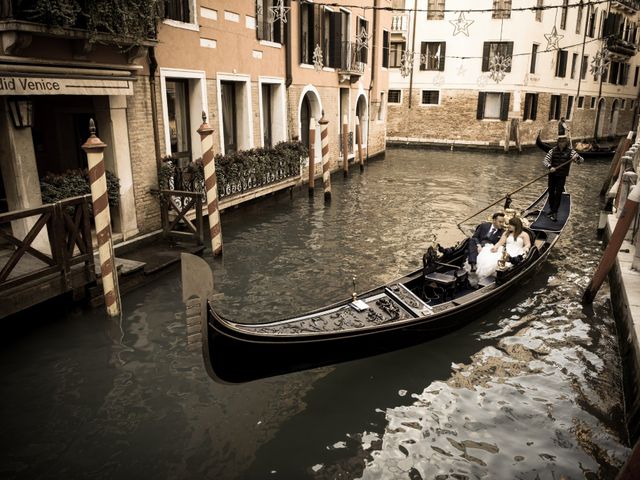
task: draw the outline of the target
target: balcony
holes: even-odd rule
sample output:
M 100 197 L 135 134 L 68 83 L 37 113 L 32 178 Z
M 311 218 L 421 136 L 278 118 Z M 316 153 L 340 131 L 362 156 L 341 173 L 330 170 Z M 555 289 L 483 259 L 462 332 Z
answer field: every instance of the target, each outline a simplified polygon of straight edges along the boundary
M 615 0 L 611 2 L 611 7 L 618 10 L 625 12 L 629 14 L 635 14 L 640 8 L 640 0 Z
M 367 47 L 358 48 L 358 46 L 355 42 L 343 41 L 341 49 L 340 65 L 338 71 L 341 82 L 345 81 L 356 82 L 364 72 L 365 64 L 361 59 L 366 59 L 367 53 Z
M 616 54 L 622 56 L 622 60 L 625 60 L 632 56 L 636 55 L 637 50 L 636 45 L 632 42 L 625 40 L 620 37 L 616 36 L 612 36 L 607 38 L 607 48 L 612 54 Z
M 391 25 L 391 32 L 396 33 L 402 33 L 407 31 L 408 15 L 405 14 L 401 15 L 393 15 Z

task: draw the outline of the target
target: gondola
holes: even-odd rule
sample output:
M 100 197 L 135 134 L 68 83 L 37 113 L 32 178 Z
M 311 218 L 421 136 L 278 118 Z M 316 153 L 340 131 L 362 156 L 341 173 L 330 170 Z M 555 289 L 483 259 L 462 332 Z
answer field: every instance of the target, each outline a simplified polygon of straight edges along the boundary
M 552 222 L 544 212 L 546 192 L 519 215 L 530 225 L 525 231 L 530 235 L 532 247 L 525 258 L 515 265 L 501 264 L 495 275 L 474 284 L 474 276 L 465 268 L 468 238 L 449 249 L 431 245 L 423 258 L 423 267 L 396 280 L 329 306 L 290 318 L 252 324 L 235 322 L 219 314 L 210 303 L 207 309 L 207 328 L 204 352 L 208 372 L 217 382 L 238 383 L 374 355 L 420 343 L 473 322 L 480 312 L 497 305 L 507 292 L 539 268 L 557 242 L 570 216 L 571 202 L 569 194 L 564 193 L 556 222 Z
M 576 148 L 576 151 L 585 159 L 609 159 L 613 158 L 616 150 L 615 145 L 610 147 L 598 147 L 592 150 L 580 150 Z M 536 138 L 536 144 L 539 148 L 545 152 L 548 152 L 554 145 L 542 141 L 540 137 L 540 131 Z

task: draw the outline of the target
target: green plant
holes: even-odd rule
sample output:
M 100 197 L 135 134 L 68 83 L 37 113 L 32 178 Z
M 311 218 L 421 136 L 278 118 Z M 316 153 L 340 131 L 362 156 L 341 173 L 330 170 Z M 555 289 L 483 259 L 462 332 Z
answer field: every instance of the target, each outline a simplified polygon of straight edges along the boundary
M 91 193 L 89 179 L 87 170 L 77 170 L 69 170 L 62 174 L 55 174 L 49 173 L 40 180 L 40 185 L 43 203 L 45 204 L 52 203 L 69 198 L 82 195 L 86 195 Z M 120 197 L 119 192 L 120 189 L 119 180 L 112 172 L 106 171 L 107 190 L 109 205 L 112 207 L 118 206 Z

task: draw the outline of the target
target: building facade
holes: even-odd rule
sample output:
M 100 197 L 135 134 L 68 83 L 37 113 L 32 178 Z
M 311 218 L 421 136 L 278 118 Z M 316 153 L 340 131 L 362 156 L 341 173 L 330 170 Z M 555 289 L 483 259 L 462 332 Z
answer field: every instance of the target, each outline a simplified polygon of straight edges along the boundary
M 557 123 L 564 116 L 574 139 L 609 137 L 626 134 L 635 124 L 638 111 L 638 77 L 640 58 L 637 53 L 639 1 L 571 2 L 565 0 L 530 0 L 519 2 L 508 0 L 483 0 L 475 2 L 471 11 L 464 0 L 401 0 L 393 3 L 396 7 L 417 10 L 395 12 L 392 22 L 390 49 L 390 82 L 388 98 L 388 141 L 497 147 L 514 144 L 517 135 L 521 145 L 533 144 L 539 131 L 543 138 L 550 139 L 557 135 Z M 592 68 L 605 47 L 607 52 L 602 75 L 594 75 Z
M 95 119 L 99 137 L 106 143 L 105 164 L 120 180 L 120 205 L 112 210 L 115 241 L 131 239 L 161 229 L 160 205 L 155 194 L 163 159 L 170 158 L 184 166 L 203 157 L 198 129 L 204 112 L 214 131 L 214 154 L 224 154 L 260 147 L 271 147 L 282 141 L 299 140 L 315 150 L 317 175 L 322 175 L 319 119 L 328 120 L 331 169 L 336 170 L 343 164 L 340 139 L 342 118 L 349 124 L 348 158 L 354 158 L 356 124 L 362 125 L 365 154 L 371 157 L 385 150 L 386 118 L 381 108 L 388 85 L 382 43 L 388 37 L 392 14 L 369 7 L 391 5 L 387 0 L 355 0 L 350 8 L 336 8 L 303 1 L 249 0 L 234 2 L 215 0 L 171 0 L 160 3 L 162 16 L 155 21 L 147 39 L 135 42 L 111 33 L 90 34 L 80 18 L 58 26 L 39 0 L 1 0 L 0 5 L 0 31 L 2 54 L 0 61 L 0 213 L 42 205 L 40 180 L 49 173 L 60 174 L 72 169 L 87 169 L 86 156 L 80 147 L 89 136 L 89 118 Z M 18 103 L 29 110 L 30 122 L 21 126 L 14 119 Z M 13 225 L 14 233 L 27 232 L 29 226 Z M 307 165 L 303 165 L 298 182 L 306 180 Z M 315 144 L 310 146 L 310 129 L 316 129 Z

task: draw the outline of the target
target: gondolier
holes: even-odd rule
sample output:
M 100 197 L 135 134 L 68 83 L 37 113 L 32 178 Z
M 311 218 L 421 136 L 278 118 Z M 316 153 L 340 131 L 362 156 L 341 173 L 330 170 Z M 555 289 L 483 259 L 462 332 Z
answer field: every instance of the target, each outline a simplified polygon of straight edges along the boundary
M 549 209 L 548 216 L 553 222 L 557 222 L 557 216 L 562 195 L 565 186 L 566 178 L 569 174 L 571 164 L 570 160 L 581 163 L 585 160 L 572 148 L 569 149 L 567 135 L 559 135 L 556 147 L 551 148 L 547 153 L 543 161 L 544 166 L 549 169 L 548 181 Z

